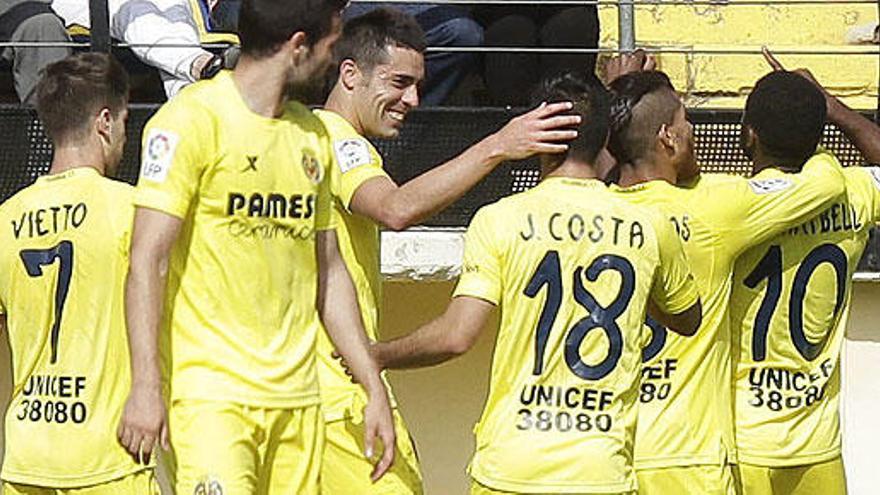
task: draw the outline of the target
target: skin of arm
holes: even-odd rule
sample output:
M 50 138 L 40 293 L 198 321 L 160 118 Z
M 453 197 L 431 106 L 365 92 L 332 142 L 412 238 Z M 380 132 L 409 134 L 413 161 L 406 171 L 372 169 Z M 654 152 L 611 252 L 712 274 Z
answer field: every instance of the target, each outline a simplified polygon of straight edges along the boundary
M 438 212 L 459 198 L 504 161 L 523 159 L 538 153 L 562 153 L 568 146 L 560 143 L 576 138 L 577 132 L 571 129 L 580 123 L 580 116 L 559 114 L 572 108 L 569 101 L 542 105 L 529 112 L 514 118 L 498 131 L 475 144 L 453 159 L 399 186 L 386 177 L 377 177 L 369 180 L 359 187 L 352 198 L 350 207 L 353 212 L 370 218 L 393 230 L 402 230 Z
M 874 164 L 880 164 L 880 127 L 859 113 L 851 109 L 841 101 L 828 93 L 822 88 L 828 104 L 828 120 L 837 125 L 846 136 L 861 153 L 867 162 Z
M 170 252 L 180 230 L 182 220 L 169 214 L 146 208 L 137 208 L 135 215 L 131 249 L 131 259 L 125 290 L 126 317 L 131 363 L 132 384 L 117 433 L 121 443 L 138 462 L 148 463 L 157 440 L 166 450 L 170 447 L 168 435 L 166 407 L 162 393 L 162 382 L 159 369 L 158 336 Z
M 375 482 L 389 469 L 394 459 L 395 433 L 387 391 L 381 378 L 380 369 L 370 355 L 369 344 L 362 322 L 354 286 L 338 248 L 337 236 L 334 230 L 317 231 L 316 241 L 319 269 L 319 281 L 317 307 L 322 321 L 335 348 L 348 364 L 349 369 L 355 380 L 363 385 L 370 399 L 364 411 L 366 458 L 372 458 L 375 438 L 380 437 L 383 447 L 382 457 L 374 467 L 371 477 Z
M 424 367 L 439 364 L 461 355 L 471 349 L 495 308 L 493 304 L 478 298 L 466 296 L 460 296 L 452 299 L 444 314 L 405 336 L 391 341 L 374 344 L 371 351 L 380 367 L 394 369 Z

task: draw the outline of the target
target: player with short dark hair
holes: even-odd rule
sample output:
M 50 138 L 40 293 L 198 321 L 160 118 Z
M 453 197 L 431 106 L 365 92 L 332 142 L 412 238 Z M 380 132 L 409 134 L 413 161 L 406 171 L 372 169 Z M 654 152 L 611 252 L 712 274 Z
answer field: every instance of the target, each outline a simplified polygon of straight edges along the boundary
M 615 95 L 610 149 L 618 161 L 619 182 L 618 195 L 631 202 L 660 209 L 676 229 L 697 282 L 704 305 L 703 324 L 694 339 L 680 339 L 655 321 L 647 322 L 653 336 L 643 351 L 643 380 L 639 393 L 639 426 L 636 433 L 635 458 L 640 494 L 700 493 L 710 495 L 731 495 L 737 492 L 731 464 L 736 460 L 730 388 L 723 384 L 731 383 L 731 333 L 728 302 L 732 291 L 731 276 L 736 258 L 749 248 L 774 237 L 828 206 L 844 190 L 840 166 L 830 154 L 816 154 L 803 167 L 803 173 L 780 176 L 769 170 L 749 180 L 740 177 L 701 173 L 694 152 L 693 128 L 686 118 L 685 108 L 665 73 L 645 71 L 623 75 L 610 84 Z
M 674 229 L 662 216 L 618 198 L 605 187 L 595 163 L 608 136 L 608 93 L 598 80 L 569 75 L 548 82 L 540 97 L 544 101 L 573 101 L 573 113 L 581 117 L 577 139 L 570 142 L 568 155 L 561 161 L 553 154 L 541 155 L 543 181 L 531 190 L 505 198 L 478 211 L 467 230 L 461 278 L 446 313 L 407 336 L 372 347 L 376 361 L 385 368 L 421 367 L 440 363 L 470 350 L 497 305 L 501 312 L 488 399 L 476 432 L 476 452 L 470 467 L 473 494 L 542 493 L 579 493 L 636 494 L 632 455 L 640 365 L 640 348 L 646 334 L 642 324 L 647 311 L 689 336 L 700 324 L 700 300 Z
M 280 47 L 298 32 L 303 34 L 306 46 L 311 46 L 330 35 L 337 29 L 336 25 L 338 21 L 335 16 L 348 4 L 348 0 L 302 0 L 290 2 L 264 0 L 241 2 L 237 30 L 241 46 L 241 53 L 246 54 L 253 59 L 263 59 L 277 54 Z
M 327 130 L 308 108 L 290 97 L 302 86 L 322 80 L 332 61 L 332 46 L 340 34 L 342 1 L 245 0 L 242 6 L 242 55 L 235 69 L 189 86 L 155 114 L 144 130 L 143 160 L 138 184 L 131 268 L 127 285 L 127 313 L 135 377 L 119 436 L 130 451 L 151 450 L 158 439 L 167 447 L 170 433 L 177 493 L 286 494 L 318 494 L 324 433 L 315 357 L 316 341 L 322 322 L 338 350 L 356 362 L 355 371 L 367 391 L 363 409 L 364 454 L 377 462 L 370 475 L 375 482 L 390 467 L 394 455 L 395 435 L 386 389 L 367 351 L 355 290 L 339 252 L 329 191 L 331 154 Z M 375 438 L 381 438 L 382 455 L 373 457 Z M 166 426 L 163 391 L 171 403 Z M 157 363 L 161 348 L 164 380 Z
M 324 110 L 316 111 L 331 135 L 335 161 L 330 167 L 331 191 L 340 220 L 337 230 L 341 251 L 358 290 L 361 313 L 368 335 L 375 340 L 378 336 L 381 281 L 379 262 L 379 227 L 403 229 L 430 216 L 460 197 L 505 160 L 523 158 L 538 151 L 564 151 L 567 145 L 557 142 L 577 136 L 576 131 L 564 127 L 578 124 L 579 116 L 555 116 L 571 106 L 567 103 L 551 105 L 515 118 L 502 129 L 471 147 L 460 155 L 401 185 L 397 185 L 384 170 L 382 158 L 366 137 L 392 138 L 397 135 L 409 111 L 419 104 L 419 87 L 424 75 L 423 52 L 425 45 L 420 27 L 412 16 L 390 9 L 377 9 L 347 22 L 334 51 L 339 62 L 337 78 Z M 324 455 L 323 489 L 329 493 L 365 493 L 375 490 L 385 493 L 423 493 L 420 470 L 409 435 L 399 413 L 395 410 L 400 455 L 390 473 L 375 486 L 368 486 L 369 465 L 360 456 L 359 419 L 358 406 L 364 399 L 362 389 L 351 383 L 336 363 L 330 359 L 332 345 L 327 338 L 319 338 L 319 370 L 321 379 L 322 411 L 327 422 L 327 439 Z
M 743 120 L 743 149 L 759 167 L 770 163 L 779 168 L 798 168 L 815 153 L 824 132 L 827 111 L 824 97 L 815 85 L 793 72 L 774 71 L 761 78 L 747 98 Z M 755 172 L 762 170 L 758 167 Z
M 840 357 L 851 300 L 852 278 L 868 240 L 871 228 L 880 220 L 880 167 L 849 167 L 843 170 L 846 192 L 836 196 L 831 203 L 787 231 L 748 250 L 736 262 L 730 303 L 737 360 L 734 374 L 736 434 L 740 475 L 744 495 L 841 495 L 846 493 L 845 472 L 841 455 L 840 408 Z M 797 169 L 810 149 L 815 151 L 825 126 L 826 113 L 870 159 L 877 160 L 876 139 L 880 134 L 874 124 L 857 115 L 823 90 L 807 71 L 786 72 L 768 51 L 765 56 L 775 71 L 760 79 L 747 100 L 742 141 L 756 169 L 780 182 L 786 175 L 781 171 Z
M 4 270 L 0 271 L 0 326 L 8 330 L 13 366 L 13 392 L 5 424 L 5 452 L 2 471 L 3 493 L 17 495 L 51 495 L 57 493 L 109 495 L 151 495 L 156 493 L 151 459 L 134 459 L 116 441 L 115 428 L 123 411 L 124 393 L 131 382 L 123 304 L 134 196 L 130 185 L 103 177 L 116 171 L 126 138 L 128 75 L 118 62 L 106 54 L 88 53 L 75 55 L 47 66 L 36 88 L 38 115 L 55 148 L 50 172 L 0 205 L 2 250 L 0 254 Z

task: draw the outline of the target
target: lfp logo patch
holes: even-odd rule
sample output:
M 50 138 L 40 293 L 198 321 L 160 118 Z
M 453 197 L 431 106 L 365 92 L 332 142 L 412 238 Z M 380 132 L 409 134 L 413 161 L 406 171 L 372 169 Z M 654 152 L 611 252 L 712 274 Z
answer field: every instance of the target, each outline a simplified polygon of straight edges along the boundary
M 145 147 L 143 153 L 143 162 L 140 176 L 144 179 L 160 183 L 165 181 L 171 166 L 175 151 L 179 141 L 179 136 L 175 133 L 159 129 L 151 129 L 145 142 Z

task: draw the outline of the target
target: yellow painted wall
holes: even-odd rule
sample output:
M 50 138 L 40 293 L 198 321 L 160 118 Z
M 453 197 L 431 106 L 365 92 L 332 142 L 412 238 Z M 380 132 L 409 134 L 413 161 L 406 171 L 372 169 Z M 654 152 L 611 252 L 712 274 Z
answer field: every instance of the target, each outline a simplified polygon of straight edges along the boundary
M 836 4 L 769 6 L 737 5 L 737 1 L 720 0 L 713 5 L 664 5 L 636 6 L 636 39 L 638 45 L 647 48 L 667 47 L 717 50 L 728 49 L 759 50 L 763 44 L 777 50 L 876 51 L 877 45 L 846 45 L 845 34 L 853 27 L 878 22 L 878 8 L 876 4 Z M 707 108 L 728 107 L 741 107 L 748 92 L 755 81 L 768 70 L 760 55 L 698 55 L 660 54 L 660 69 L 669 73 L 678 89 L 688 94 L 688 105 Z M 877 105 L 878 55 L 850 55 L 788 55 L 779 57 L 790 68 L 809 67 L 823 84 L 857 109 L 875 109 Z M 600 7 L 602 27 L 601 46 L 616 47 L 618 36 L 617 6 L 605 5 Z

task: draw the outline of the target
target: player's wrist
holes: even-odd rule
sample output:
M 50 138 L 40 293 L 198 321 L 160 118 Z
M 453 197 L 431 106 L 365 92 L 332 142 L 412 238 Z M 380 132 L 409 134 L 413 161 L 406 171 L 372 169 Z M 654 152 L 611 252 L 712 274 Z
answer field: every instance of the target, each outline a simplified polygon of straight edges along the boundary
M 504 144 L 504 138 L 497 133 L 489 136 L 477 144 L 480 148 L 479 153 L 482 158 L 482 163 L 490 167 L 494 167 L 507 160 L 511 159 L 511 155 Z

